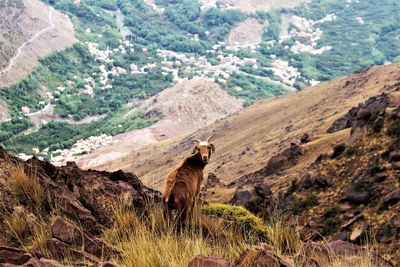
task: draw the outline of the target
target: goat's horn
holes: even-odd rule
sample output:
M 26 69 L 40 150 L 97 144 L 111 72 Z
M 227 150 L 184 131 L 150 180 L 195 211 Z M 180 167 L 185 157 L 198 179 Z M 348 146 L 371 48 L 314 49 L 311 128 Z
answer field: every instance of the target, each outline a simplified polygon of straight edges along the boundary
M 198 139 L 194 139 L 193 142 L 197 142 L 199 144 L 201 141 Z
M 215 132 L 213 132 L 211 136 L 208 137 L 206 141 L 209 142 L 211 138 L 215 135 Z

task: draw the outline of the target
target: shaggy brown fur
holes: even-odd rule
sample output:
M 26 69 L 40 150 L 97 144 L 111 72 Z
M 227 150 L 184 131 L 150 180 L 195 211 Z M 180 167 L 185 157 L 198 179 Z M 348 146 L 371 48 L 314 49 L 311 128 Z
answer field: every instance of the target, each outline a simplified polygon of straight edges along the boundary
M 187 217 L 191 215 L 195 202 L 196 197 L 198 196 L 203 178 L 203 169 L 207 164 L 211 155 L 215 150 L 215 146 L 207 141 L 212 137 L 209 137 L 206 142 L 202 142 L 195 140 L 198 144 L 194 149 L 191 156 L 187 157 L 183 162 L 166 176 L 165 190 L 163 195 L 164 213 L 165 218 L 170 222 L 174 219 L 174 222 L 177 223 L 178 227 L 186 226 Z M 173 218 L 172 210 L 176 210 L 176 216 Z

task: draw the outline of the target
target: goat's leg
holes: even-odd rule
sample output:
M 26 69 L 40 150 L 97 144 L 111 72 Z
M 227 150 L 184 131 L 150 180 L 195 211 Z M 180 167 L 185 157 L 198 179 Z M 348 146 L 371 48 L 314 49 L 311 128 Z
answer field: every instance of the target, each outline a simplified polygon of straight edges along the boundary
M 181 230 L 185 228 L 187 226 L 187 222 L 188 216 L 190 212 L 191 205 L 189 204 L 187 204 L 182 201 L 179 205 L 178 213 L 176 216 L 176 220 L 177 230 Z
M 171 221 L 172 223 L 173 218 L 172 209 L 171 209 L 167 207 L 165 207 L 163 211 L 163 215 L 165 222 L 166 220 L 167 225 L 170 225 Z
M 186 205 L 182 212 L 181 219 L 182 228 L 186 228 L 187 224 L 188 226 L 188 221 L 190 221 L 191 220 L 192 208 L 190 204 L 189 204 L 187 205 Z
M 171 225 L 169 224 L 171 223 L 173 219 L 172 209 L 171 206 L 170 208 L 168 204 L 164 199 L 163 204 L 164 204 L 163 207 L 163 215 L 165 222 L 166 220 L 167 225 Z

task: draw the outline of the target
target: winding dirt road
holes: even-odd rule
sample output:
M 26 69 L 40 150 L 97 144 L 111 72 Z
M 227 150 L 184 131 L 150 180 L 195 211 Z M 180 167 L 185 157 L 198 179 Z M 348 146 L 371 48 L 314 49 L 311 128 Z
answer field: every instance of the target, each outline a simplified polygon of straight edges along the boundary
M 49 25 L 47 28 L 43 29 L 35 34 L 32 38 L 25 42 L 18 48 L 17 53 L 10 61 L 10 62 L 7 68 L 3 69 L 0 74 L 3 74 L 11 69 L 14 64 L 14 63 L 18 57 L 19 57 L 22 52 L 23 48 L 28 44 L 33 42 L 34 41 L 41 35 L 53 29 L 55 26 L 52 19 L 53 9 L 54 11 L 53 7 L 50 7 L 49 13 L 48 15 L 50 27 Z

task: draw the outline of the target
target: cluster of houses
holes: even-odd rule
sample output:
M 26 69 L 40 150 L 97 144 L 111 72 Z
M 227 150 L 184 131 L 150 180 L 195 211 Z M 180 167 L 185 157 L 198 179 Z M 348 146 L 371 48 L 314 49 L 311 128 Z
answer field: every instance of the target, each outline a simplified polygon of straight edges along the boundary
M 260 68 L 256 58 L 240 58 L 232 54 L 226 54 L 221 51 L 217 51 L 218 47 L 216 47 L 208 52 L 215 54 L 215 58 L 219 60 L 217 64 L 211 64 L 205 56 L 195 57 L 172 51 L 159 49 L 157 51 L 158 56 L 162 58 L 161 67 L 164 75 L 172 74 L 174 83 L 180 83 L 187 79 L 183 77 L 179 77 L 179 69 L 184 72 L 193 74 L 194 77 L 200 77 L 213 80 L 218 78 L 219 81 L 226 82 L 233 73 L 239 70 L 241 66 L 249 65 L 256 69 Z M 219 43 L 220 47 L 225 43 Z
M 211 8 L 215 8 L 217 7 L 222 10 L 232 9 L 234 6 L 234 1 L 232 0 L 200 0 L 201 8 L 202 10 L 206 10 Z
M 289 62 L 279 59 L 275 59 L 273 62 L 271 70 L 272 70 L 275 76 L 279 77 L 282 83 L 293 87 L 296 81 L 296 78 L 300 76 L 300 73 L 297 68 L 293 67 L 289 65 Z
M 128 40 L 123 40 L 118 47 L 113 49 L 109 49 L 108 47 L 104 50 L 99 49 L 97 43 L 90 42 L 86 42 L 90 54 L 93 55 L 96 61 L 104 63 L 111 63 L 114 61 L 109 57 L 114 53 L 122 53 L 120 54 L 134 53 L 135 51 L 133 43 Z M 109 75 L 113 76 L 117 75 L 126 74 L 127 70 L 121 67 L 114 66 L 109 69 L 103 64 L 99 66 L 99 81 L 101 89 L 112 89 L 112 86 L 109 80 Z M 94 95 L 93 88 L 95 84 L 94 78 L 88 78 L 84 80 L 88 83 L 84 87 L 84 88 L 81 92 L 92 96 Z M 88 28 L 86 31 L 90 32 Z M 92 74 L 96 76 L 96 73 Z
M 112 136 L 107 135 L 103 134 L 99 136 L 92 136 L 87 139 L 83 139 L 79 140 L 69 149 L 65 149 L 63 150 L 59 149 L 53 152 L 50 152 L 50 161 L 54 164 L 58 166 L 64 165 L 67 162 L 76 160 L 77 156 L 89 153 L 102 147 L 112 144 L 113 140 Z M 32 148 L 32 154 L 38 156 L 39 159 L 43 159 L 43 156 L 49 156 L 49 148 L 46 148 L 42 151 L 39 150 L 39 148 Z M 32 157 L 32 155 L 27 155 L 23 153 L 18 155 L 21 159 L 26 160 Z
M 308 53 L 314 55 L 318 55 L 323 53 L 332 49 L 332 46 L 324 46 L 317 49 L 318 41 L 322 38 L 323 32 L 319 27 L 315 27 L 316 24 L 335 20 L 337 15 L 331 14 L 326 17 L 318 21 L 314 21 L 294 15 L 290 17 L 290 22 L 291 28 L 288 35 L 283 37 L 278 41 L 281 43 L 287 39 L 291 38 L 295 38 L 294 44 L 290 48 L 291 51 L 296 54 L 303 53 Z

